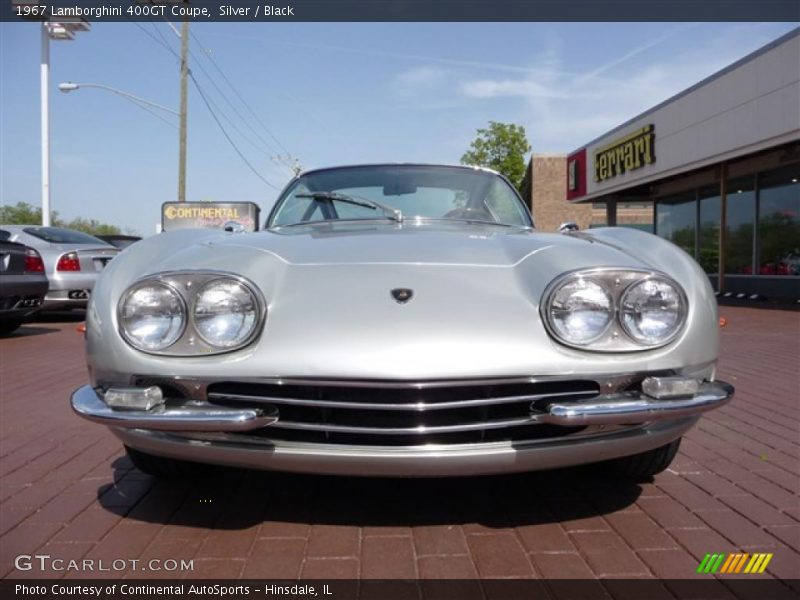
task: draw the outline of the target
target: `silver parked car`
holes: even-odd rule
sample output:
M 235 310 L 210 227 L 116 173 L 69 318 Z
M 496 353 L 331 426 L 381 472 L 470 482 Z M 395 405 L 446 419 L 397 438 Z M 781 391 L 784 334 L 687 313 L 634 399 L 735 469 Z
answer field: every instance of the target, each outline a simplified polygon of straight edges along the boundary
M 43 259 L 49 286 L 41 310 L 85 308 L 98 276 L 112 258 L 119 252 L 117 248 L 91 235 L 78 231 L 64 228 L 29 225 L 0 225 L 2 229 L 10 233 L 10 240 L 24 244 L 37 250 Z
M 526 207 L 506 178 L 485 169 L 452 166 L 378 165 L 313 170 L 297 176 L 282 192 L 262 232 L 236 233 L 208 230 L 181 230 L 142 240 L 110 264 L 99 279 L 87 313 L 87 350 L 91 382 L 73 393 L 72 406 L 79 415 L 111 427 L 139 469 L 158 475 L 175 475 L 198 463 L 313 473 L 388 476 L 444 476 L 518 472 L 598 462 L 627 477 L 648 477 L 668 467 L 682 436 L 704 412 L 731 400 L 733 387 L 715 379 L 718 344 L 717 304 L 707 278 L 692 258 L 666 240 L 632 229 L 608 228 L 562 234 L 535 231 Z

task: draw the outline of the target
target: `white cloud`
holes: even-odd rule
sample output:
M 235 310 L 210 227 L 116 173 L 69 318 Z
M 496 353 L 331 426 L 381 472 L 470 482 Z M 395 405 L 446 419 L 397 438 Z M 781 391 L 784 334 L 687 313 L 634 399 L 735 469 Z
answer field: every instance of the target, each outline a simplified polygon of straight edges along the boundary
M 530 79 L 518 80 L 497 80 L 483 79 L 463 82 L 461 86 L 461 91 L 464 95 L 474 98 L 521 97 L 561 98 L 570 97 L 565 91 L 541 84 Z
M 543 152 L 570 151 L 705 78 L 771 40 L 771 33 L 758 26 L 748 25 L 728 31 L 722 36 L 713 36 L 700 43 L 695 38 L 690 48 L 677 52 L 647 53 L 650 49 L 680 34 L 686 34 L 696 25 L 681 25 L 581 75 L 575 75 L 562 68 L 559 44 L 556 40 L 530 73 L 522 77 L 480 78 L 468 76 L 458 86 L 459 94 L 473 101 L 496 102 L 503 98 L 516 98 L 524 102 L 519 122 L 525 126 L 535 151 Z M 747 47 L 742 42 L 742 35 L 747 35 Z
M 396 91 L 406 94 L 416 93 L 421 90 L 428 90 L 444 83 L 448 75 L 445 70 L 437 67 L 427 66 L 422 66 L 403 71 L 397 75 L 394 80 L 393 85 Z

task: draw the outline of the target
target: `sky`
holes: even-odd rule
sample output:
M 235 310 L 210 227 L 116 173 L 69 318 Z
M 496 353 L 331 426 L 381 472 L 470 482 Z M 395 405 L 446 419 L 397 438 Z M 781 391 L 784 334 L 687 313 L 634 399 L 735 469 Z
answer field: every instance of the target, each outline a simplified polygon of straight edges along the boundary
M 276 156 L 289 154 L 303 168 L 374 162 L 457 163 L 478 130 L 492 120 L 523 125 L 535 153 L 568 153 L 791 30 L 796 24 L 756 23 L 565 23 L 364 23 L 194 23 L 189 67 L 227 132 L 255 173 L 231 146 L 191 83 L 189 92 L 187 200 L 255 201 L 265 215 L 292 173 Z M 107 85 L 176 110 L 179 102 L 178 36 L 163 22 L 95 24 L 71 42 L 51 42 L 51 204 L 60 216 L 93 218 L 145 236 L 155 233 L 162 202 L 177 199 L 178 146 L 177 117 L 157 109 L 158 118 L 122 96 L 92 87 L 60 94 L 57 83 L 68 81 Z M 41 204 L 39 81 L 40 37 L 37 23 L 1 23 L 0 28 L 0 202 Z

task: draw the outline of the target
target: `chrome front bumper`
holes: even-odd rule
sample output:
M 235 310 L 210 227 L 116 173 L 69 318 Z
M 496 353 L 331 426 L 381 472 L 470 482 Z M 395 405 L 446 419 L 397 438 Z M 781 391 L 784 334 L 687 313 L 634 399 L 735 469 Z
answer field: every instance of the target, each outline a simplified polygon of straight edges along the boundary
M 112 428 L 112 432 L 127 446 L 149 454 L 187 461 L 241 468 L 311 474 L 380 477 L 439 477 L 474 476 L 537 471 L 598 462 L 640 453 L 663 446 L 679 438 L 695 424 L 697 416 L 663 421 L 601 433 L 527 442 L 507 442 L 401 447 L 377 446 L 354 446 L 276 441 L 262 439 L 244 440 L 233 434 L 184 434 L 136 429 Z
M 702 412 L 721 406 L 732 398 L 734 388 L 722 382 L 705 382 L 692 397 L 656 400 L 641 393 L 620 393 L 596 396 L 591 399 L 549 404 L 546 411 L 531 412 L 528 422 L 575 426 L 598 425 L 568 436 L 533 440 L 446 444 L 424 444 L 404 446 L 374 445 L 354 445 L 280 440 L 242 433 L 276 424 L 280 417 L 278 410 L 268 406 L 261 408 L 228 408 L 195 400 L 177 408 L 168 408 L 164 403 L 149 410 L 112 409 L 89 385 L 79 389 L 72 395 L 72 406 L 81 417 L 110 426 L 112 431 L 125 445 L 143 452 L 174 459 L 236 467 L 315 474 L 408 477 L 469 476 L 542 470 L 596 462 L 637 454 L 665 445 L 679 438 L 694 425 Z
M 589 400 L 550 404 L 544 412 L 533 410 L 525 423 L 544 423 L 563 426 L 620 425 L 677 419 L 695 416 L 723 405 L 733 397 L 734 388 L 725 382 L 702 382 L 694 395 L 681 398 L 659 399 L 651 398 L 640 392 L 629 392 L 597 396 Z M 280 417 L 277 407 L 238 409 L 197 402 L 170 409 L 163 405 L 147 410 L 115 409 L 108 406 L 93 388 L 87 385 L 75 390 L 71 400 L 73 410 L 81 417 L 113 427 L 167 431 L 226 432 L 244 432 L 262 428 L 278 422 Z

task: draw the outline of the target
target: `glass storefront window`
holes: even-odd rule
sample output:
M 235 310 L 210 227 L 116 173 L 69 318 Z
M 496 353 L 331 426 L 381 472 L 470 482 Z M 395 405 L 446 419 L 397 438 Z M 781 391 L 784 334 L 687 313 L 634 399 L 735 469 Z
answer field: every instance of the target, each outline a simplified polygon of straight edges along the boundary
M 753 271 L 753 244 L 755 213 L 755 189 L 753 176 L 748 176 L 727 181 L 726 245 L 725 252 L 725 273 L 730 274 L 744 274 L 751 275 Z
M 715 184 L 699 189 L 699 227 L 697 260 L 706 273 L 718 273 L 719 255 L 720 210 L 721 206 L 719 191 L 719 185 Z
M 676 244 L 692 256 L 695 256 L 696 214 L 695 191 L 687 192 L 661 199 L 656 203 L 656 234 Z
M 800 165 L 796 164 L 759 174 L 759 219 L 758 223 L 759 245 L 759 275 L 785 275 L 800 276 Z

